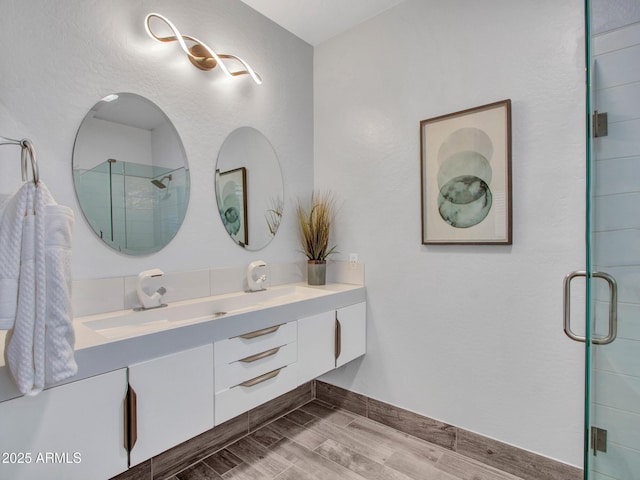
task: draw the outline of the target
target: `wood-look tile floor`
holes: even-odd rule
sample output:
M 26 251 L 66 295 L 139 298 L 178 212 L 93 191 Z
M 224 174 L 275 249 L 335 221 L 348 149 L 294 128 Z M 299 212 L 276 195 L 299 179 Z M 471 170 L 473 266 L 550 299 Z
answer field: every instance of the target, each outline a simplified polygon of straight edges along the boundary
M 332 407 L 316 400 L 264 427 L 174 476 L 170 480 L 454 480 L 521 480 L 519 478 L 355 414 Z

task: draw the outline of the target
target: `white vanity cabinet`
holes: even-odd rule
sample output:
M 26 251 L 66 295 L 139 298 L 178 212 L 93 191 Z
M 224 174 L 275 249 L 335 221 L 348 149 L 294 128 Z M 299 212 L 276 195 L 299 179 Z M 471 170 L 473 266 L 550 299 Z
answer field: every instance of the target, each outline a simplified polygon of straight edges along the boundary
M 214 424 L 214 415 L 213 344 L 201 346 L 129 366 L 128 379 L 130 388 L 128 418 L 130 458 L 131 467 L 161 452 L 212 428 Z
M 114 371 L 46 390 L 33 397 L 21 397 L 0 403 L 0 478 L 15 480 L 32 480 L 50 479 L 83 480 L 96 477 L 97 471 L 100 478 L 109 478 L 127 469 L 127 453 L 124 443 L 124 429 L 123 414 L 127 385 L 127 373 L 125 368 Z
M 366 304 L 363 302 L 356 304 L 304 318 L 298 320 L 298 383 L 301 384 L 311 380 L 366 353 Z
M 336 328 L 336 312 L 334 310 L 303 318 L 298 320 L 298 383 L 301 384 L 310 381 L 335 368 Z
M 293 321 L 288 323 L 268 327 L 218 341 L 214 344 L 215 366 L 215 424 L 218 425 L 232 418 L 291 390 L 297 387 L 297 344 L 297 322 Z
M 335 367 L 339 367 L 365 354 L 366 352 L 366 303 L 364 302 L 342 308 L 336 309 L 336 317 L 337 337 L 336 344 L 338 348 L 336 359 Z

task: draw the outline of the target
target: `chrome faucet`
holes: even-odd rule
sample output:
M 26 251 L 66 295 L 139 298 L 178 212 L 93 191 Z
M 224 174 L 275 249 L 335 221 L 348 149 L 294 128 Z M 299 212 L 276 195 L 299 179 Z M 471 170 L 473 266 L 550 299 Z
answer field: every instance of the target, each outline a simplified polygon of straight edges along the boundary
M 139 273 L 137 287 L 137 296 L 142 306 L 141 310 L 156 308 L 166 306 L 166 304 L 162 304 L 162 298 L 166 293 L 166 287 L 161 287 L 154 292 L 148 294 L 144 284 L 148 283 L 149 279 L 161 277 L 165 274 L 161 269 L 151 269 Z
M 258 260 L 250 263 L 247 269 L 247 282 L 249 291 L 258 291 L 266 289 L 265 285 L 267 280 L 266 270 L 267 264 L 262 260 Z

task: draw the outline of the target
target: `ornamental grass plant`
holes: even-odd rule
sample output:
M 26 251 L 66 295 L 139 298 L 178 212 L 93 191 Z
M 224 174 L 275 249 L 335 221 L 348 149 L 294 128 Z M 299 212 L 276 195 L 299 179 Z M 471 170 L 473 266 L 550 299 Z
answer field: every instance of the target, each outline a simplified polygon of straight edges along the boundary
M 335 251 L 336 245 L 330 246 L 330 238 L 332 223 L 334 219 L 336 210 L 336 204 L 334 196 L 331 192 L 313 192 L 308 209 L 298 199 L 297 212 L 298 224 L 302 251 L 310 261 L 323 262 Z

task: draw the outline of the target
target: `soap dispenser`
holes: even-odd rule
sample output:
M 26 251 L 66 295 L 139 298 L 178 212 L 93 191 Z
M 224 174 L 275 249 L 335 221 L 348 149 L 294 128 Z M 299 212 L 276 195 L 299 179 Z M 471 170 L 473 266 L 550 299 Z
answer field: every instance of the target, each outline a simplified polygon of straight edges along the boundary
M 159 288 L 154 292 L 150 294 L 145 290 L 145 284 L 149 283 L 149 279 L 153 278 L 162 277 L 165 273 L 158 268 L 144 271 L 138 274 L 137 291 L 137 295 L 143 309 L 148 309 L 161 307 L 167 305 L 161 303 L 163 297 L 166 292 L 166 288 L 162 287 Z
M 262 260 L 256 260 L 258 261 L 251 262 L 247 268 L 247 278 L 248 290 L 252 292 L 257 291 L 264 290 L 265 288 L 267 278 L 266 271 L 267 264 Z

